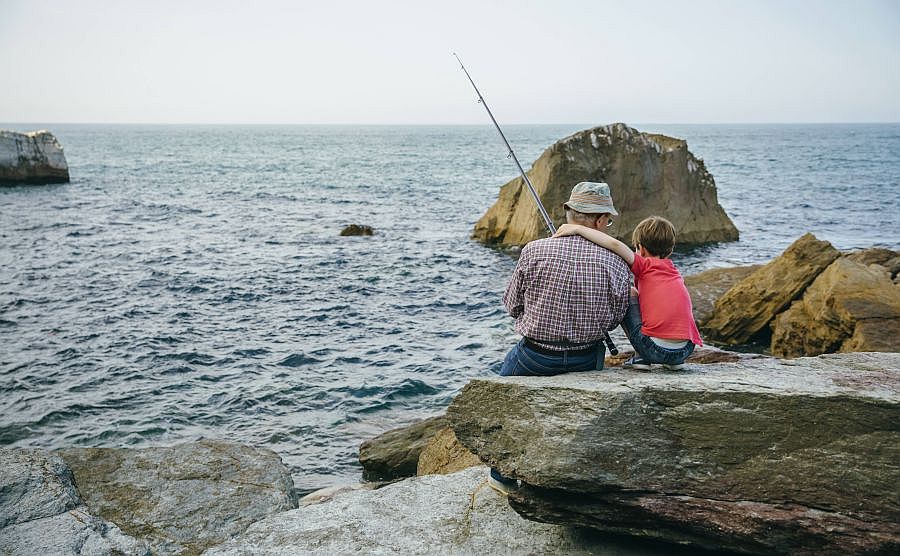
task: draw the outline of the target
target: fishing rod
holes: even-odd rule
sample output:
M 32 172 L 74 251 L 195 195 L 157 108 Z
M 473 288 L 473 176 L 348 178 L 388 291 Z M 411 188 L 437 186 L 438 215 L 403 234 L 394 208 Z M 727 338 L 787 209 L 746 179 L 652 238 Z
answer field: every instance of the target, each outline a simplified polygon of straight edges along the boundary
M 457 54 L 454 52 L 452 54 L 460 64 L 462 69 L 478 95 L 478 102 L 483 105 L 493 124 L 507 148 L 508 152 L 507 157 L 513 159 L 530 191 L 540 213 L 551 236 L 556 233 L 556 229 L 537 193 L 532 183 L 523 168 L 507 139 L 493 115 L 471 76 L 464 66 Z M 611 355 L 617 355 L 619 352 L 606 330 L 603 330 L 603 341 Z

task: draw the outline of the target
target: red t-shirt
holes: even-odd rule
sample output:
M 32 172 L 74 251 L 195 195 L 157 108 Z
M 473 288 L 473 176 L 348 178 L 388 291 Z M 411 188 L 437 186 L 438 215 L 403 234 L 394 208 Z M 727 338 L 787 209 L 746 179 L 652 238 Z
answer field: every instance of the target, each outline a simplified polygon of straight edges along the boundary
M 696 345 L 702 346 L 702 342 L 692 314 L 692 303 L 682 277 L 670 259 L 647 258 L 635 253 L 631 270 L 635 277 L 635 284 L 639 292 L 639 303 L 643 322 L 641 332 L 645 335 L 657 338 L 676 340 L 689 340 Z

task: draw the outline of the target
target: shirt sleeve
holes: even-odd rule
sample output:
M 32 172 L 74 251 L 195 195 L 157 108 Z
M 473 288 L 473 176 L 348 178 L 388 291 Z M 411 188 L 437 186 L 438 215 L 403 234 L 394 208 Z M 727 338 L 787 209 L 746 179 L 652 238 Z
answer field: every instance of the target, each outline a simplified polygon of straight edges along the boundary
M 528 264 L 528 258 L 527 251 L 523 249 L 515 269 L 506 288 L 503 298 L 503 302 L 510 316 L 517 319 L 524 313 L 524 286 L 527 282 L 524 277 L 525 271 Z
M 643 257 L 638 253 L 634 253 L 634 262 L 630 265 L 630 269 L 633 275 L 637 278 L 643 273 L 646 268 L 647 264 L 647 259 Z

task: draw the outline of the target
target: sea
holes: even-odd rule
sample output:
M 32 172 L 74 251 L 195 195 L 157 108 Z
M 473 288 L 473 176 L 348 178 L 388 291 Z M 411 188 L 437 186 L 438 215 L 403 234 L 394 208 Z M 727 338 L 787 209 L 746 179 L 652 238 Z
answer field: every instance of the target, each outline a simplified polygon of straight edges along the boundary
M 516 256 L 470 240 L 475 222 L 496 200 L 499 188 L 519 172 L 491 126 L 291 126 L 83 125 L 38 123 L 0 124 L 0 128 L 21 131 L 49 128 L 64 147 L 72 179 L 70 184 L 0 187 L 0 445 L 26 447 L 150 447 L 206 438 L 223 439 L 271 448 L 289 465 L 298 492 L 361 480 L 358 445 L 379 433 L 441 412 L 470 379 L 492 375 L 517 337 L 500 301 Z M 807 231 L 843 250 L 877 246 L 900 250 L 900 124 L 768 125 L 636 125 L 638 129 L 683 138 L 716 179 L 719 201 L 740 231 L 740 241 L 677 249 L 674 258 L 683 273 L 769 261 Z M 593 124 L 505 126 L 507 137 L 526 168 L 553 142 Z M 373 226 L 372 237 L 343 237 L 338 234 L 349 223 Z

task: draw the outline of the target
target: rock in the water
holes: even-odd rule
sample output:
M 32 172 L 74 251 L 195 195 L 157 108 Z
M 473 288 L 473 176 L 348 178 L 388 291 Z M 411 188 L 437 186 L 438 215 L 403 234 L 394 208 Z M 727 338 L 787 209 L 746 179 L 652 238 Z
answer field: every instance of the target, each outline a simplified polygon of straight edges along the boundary
M 801 300 L 794 302 L 788 310 L 781 314 L 774 320 L 771 353 L 779 357 L 795 357 L 839 351 L 900 351 L 900 287 L 892 282 L 889 272 L 882 266 L 875 264 L 868 266 L 849 257 L 838 259 L 820 274 L 806 290 Z
M 278 455 L 271 451 L 232 443 L 205 440 L 162 448 L 129 449 L 125 448 L 76 448 L 57 451 L 73 470 L 77 487 L 90 512 L 118 525 L 126 533 L 149 542 L 154 554 L 198 553 L 209 547 L 227 540 L 242 532 L 252 523 L 272 514 L 297 507 L 297 498 L 289 472 Z
M 528 175 L 551 218 L 558 225 L 566 220 L 562 205 L 568 198 L 573 186 L 582 181 L 604 181 L 609 183 L 615 206 L 620 214 L 609 232 L 629 244 L 632 231 L 641 220 L 653 214 L 663 215 L 675 225 L 679 244 L 737 240 L 739 233 L 718 202 L 715 181 L 702 162 L 689 152 L 685 141 L 661 135 L 640 132 L 621 123 L 581 131 L 561 140 L 549 147 L 534 163 Z M 506 247 L 523 245 L 546 234 L 545 225 L 522 178 L 518 177 L 502 186 L 498 200 L 476 224 L 473 237 L 484 243 Z
M 359 450 L 359 460 L 363 468 L 363 479 L 370 481 L 390 480 L 415 476 L 421 452 L 431 441 L 435 434 L 450 425 L 443 415 L 426 419 L 405 427 L 391 430 L 362 443 Z
M 745 344 L 755 335 L 766 328 L 772 319 L 798 297 L 817 276 L 821 272 L 841 255 L 828 241 L 819 241 L 809 232 L 792 244 L 779 256 L 755 271 L 735 285 L 716 301 L 712 315 L 702 323 L 701 329 L 705 339 L 728 344 Z
M 710 269 L 696 274 L 684 277 L 684 282 L 689 292 L 692 303 L 694 318 L 697 323 L 702 323 L 711 315 L 716 301 L 733 286 L 759 268 L 761 264 L 735 267 Z
M 528 518 L 707 547 L 760 554 L 897 553 L 900 547 L 900 353 L 853 353 L 783 361 L 768 357 L 693 367 L 690 372 L 649 374 L 615 370 L 544 377 L 510 377 L 473 380 L 457 396 L 447 411 L 458 439 L 468 448 L 508 476 L 521 479 L 527 486 L 509 498 L 514 508 Z
M 452 555 L 489 554 L 613 554 L 624 556 L 648 555 L 661 553 L 643 548 L 629 548 L 567 527 L 525 520 L 512 510 L 506 500 L 486 486 L 486 467 L 480 466 L 449 475 L 432 475 L 412 478 L 372 491 L 356 491 L 340 494 L 331 501 L 275 515 L 255 524 L 235 540 L 218 546 L 206 552 L 206 556 L 245 555 L 348 554 L 448 554 Z
M 347 226 L 340 232 L 340 236 L 371 236 L 374 234 L 374 230 L 371 226 L 363 225 L 352 224 Z
M 70 181 L 68 167 L 62 148 L 55 137 L 48 130 L 24 133 L 0 130 L 0 183 L 62 183 Z
M 457 440 L 452 428 L 447 427 L 436 434 L 420 455 L 417 468 L 417 475 L 442 474 L 449 474 L 474 466 L 482 465 L 481 460 L 474 454 L 469 451 Z
M 28 555 L 39 554 L 52 555 L 147 555 L 150 551 L 145 544 L 124 534 L 113 524 L 90 514 L 77 493 L 71 471 L 62 459 L 43 450 L 30 449 L 0 448 L 0 555 Z

